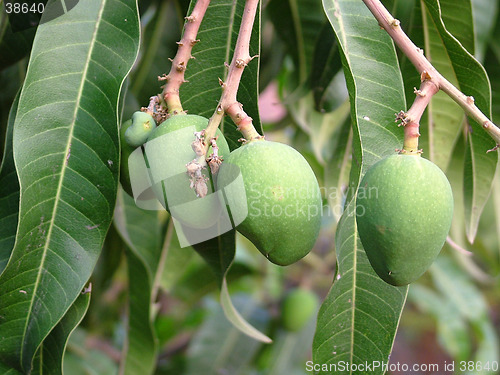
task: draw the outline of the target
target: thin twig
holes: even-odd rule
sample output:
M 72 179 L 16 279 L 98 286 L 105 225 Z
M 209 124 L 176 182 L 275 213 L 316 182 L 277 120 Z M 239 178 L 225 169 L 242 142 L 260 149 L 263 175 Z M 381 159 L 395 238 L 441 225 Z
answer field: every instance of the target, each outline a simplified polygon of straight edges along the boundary
M 497 144 L 497 149 L 500 144 L 500 129 L 485 115 L 481 111 L 474 103 L 474 98 L 464 94 L 439 73 L 423 54 L 423 50 L 417 47 L 409 38 L 400 27 L 400 22 L 391 15 L 379 0 L 362 0 L 380 24 L 387 32 L 397 45 L 413 64 L 420 73 L 428 75 L 428 79 L 432 81 L 438 88 L 450 96 L 456 103 L 460 105 L 467 114 L 477 122 L 482 125 L 483 128 Z
M 194 58 L 191 54 L 193 46 L 199 41 L 196 38 L 200 25 L 210 1 L 211 0 L 198 0 L 190 16 L 186 17 L 186 22 L 184 28 L 184 32 L 181 41 L 177 42 L 178 48 L 175 58 L 172 61 L 171 69 L 168 75 L 158 78 L 162 80 L 166 81 L 162 94 L 164 100 L 167 106 L 169 114 L 177 114 L 183 112 L 179 94 L 180 87 L 185 81 L 184 75 L 189 59 Z
M 214 137 L 217 129 L 225 113 L 229 114 L 231 118 L 238 128 L 242 133 L 246 140 L 256 139 L 261 137 L 254 127 L 251 118 L 244 111 L 241 104 L 237 100 L 237 93 L 243 72 L 244 68 L 254 58 L 249 55 L 250 40 L 256 13 L 259 4 L 259 0 L 247 0 L 246 2 L 232 61 L 229 67 L 228 74 L 226 82 L 220 81 L 223 92 L 217 107 L 213 115 L 210 119 L 205 134 L 205 155 L 210 144 L 210 140 Z
M 422 152 L 418 147 L 418 140 L 420 136 L 419 130 L 420 120 L 433 95 L 437 93 L 440 89 L 431 81 L 426 79 L 426 75 L 424 73 L 421 78 L 422 82 L 419 90 L 415 89 L 416 98 L 411 107 L 406 113 L 402 111 L 396 115 L 396 121 L 401 120 L 401 125 L 404 126 L 404 141 L 403 148 L 399 153 L 412 154 L 419 154 Z
M 218 154 L 218 148 L 215 142 L 215 135 L 219 125 L 225 113 L 229 114 L 244 136 L 246 140 L 258 139 L 262 138 L 253 126 L 252 119 L 244 112 L 241 104 L 237 102 L 237 93 L 243 72 L 244 68 L 253 58 L 249 53 L 250 40 L 256 13 L 260 0 L 246 0 L 245 6 L 236 43 L 232 61 L 229 67 L 228 75 L 225 83 L 219 77 L 219 82 L 222 88 L 222 94 L 214 113 L 209 120 L 207 127 L 200 135 L 196 135 L 192 147 L 196 153 L 197 157 L 186 165 L 186 169 L 191 181 L 190 187 L 194 189 L 197 196 L 201 198 L 205 197 L 208 191 L 207 183 L 209 181 L 201 171 L 207 167 L 207 162 L 210 163 L 211 172 L 216 174 L 222 159 Z M 211 145 L 213 151 L 212 155 L 207 157 L 207 152 Z M 200 137 L 202 133 L 203 138 Z
M 467 256 L 472 256 L 473 254 L 473 253 L 462 247 L 452 240 L 450 236 L 447 236 L 446 241 L 449 245 L 451 248 L 460 253 Z

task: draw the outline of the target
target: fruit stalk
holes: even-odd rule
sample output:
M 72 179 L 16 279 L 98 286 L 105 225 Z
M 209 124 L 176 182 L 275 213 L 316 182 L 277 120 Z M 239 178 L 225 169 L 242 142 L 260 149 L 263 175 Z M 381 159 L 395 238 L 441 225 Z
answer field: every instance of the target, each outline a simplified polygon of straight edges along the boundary
M 497 145 L 492 151 L 500 148 L 500 130 L 474 103 L 474 98 L 464 94 L 439 73 L 423 54 L 423 50 L 416 46 L 400 27 L 400 22 L 391 15 L 379 0 L 362 0 L 377 20 L 382 28 L 384 28 L 397 45 L 408 58 L 416 68 L 420 74 L 426 74 L 431 81 L 441 90 L 451 97 L 468 115 L 481 125 L 483 129 L 487 132 Z
M 243 109 L 241 104 L 237 100 L 237 92 L 245 66 L 256 56 L 251 57 L 249 51 L 249 45 L 256 13 L 259 4 L 259 0 L 246 0 L 245 7 L 232 60 L 228 72 L 226 82 L 220 81 L 222 89 L 222 94 L 217 107 L 213 115 L 210 119 L 205 134 L 205 153 L 225 113 L 229 114 L 234 123 L 238 126 L 238 129 L 243 135 L 246 140 L 256 139 L 261 137 L 254 127 L 252 122 L 252 118 L 247 115 Z
M 426 74 L 422 74 L 422 82 L 419 90 L 415 89 L 416 98 L 411 107 L 406 113 L 402 111 L 396 116 L 396 121 L 401 120 L 400 126 L 404 126 L 404 141 L 403 148 L 400 152 L 405 154 L 420 155 L 421 151 L 418 147 L 418 140 L 420 136 L 419 129 L 419 123 L 422 116 L 433 95 L 437 93 L 439 89 L 433 82 L 432 80 L 428 80 Z
M 162 95 L 168 109 L 169 114 L 174 115 L 183 112 L 182 104 L 181 103 L 179 93 L 180 86 L 185 82 L 184 74 L 189 60 L 194 58 L 191 54 L 193 46 L 200 41 L 196 39 L 197 34 L 210 0 L 198 0 L 190 16 L 186 17 L 183 36 L 178 43 L 178 49 L 176 55 L 173 60 L 169 74 L 158 79 L 166 82 L 163 89 Z

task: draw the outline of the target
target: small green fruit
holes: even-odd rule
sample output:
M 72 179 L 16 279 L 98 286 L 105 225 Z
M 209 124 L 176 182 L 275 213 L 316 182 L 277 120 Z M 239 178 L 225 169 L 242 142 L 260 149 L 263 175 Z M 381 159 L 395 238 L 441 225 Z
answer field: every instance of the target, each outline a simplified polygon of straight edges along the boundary
M 304 257 L 312 248 L 317 238 L 321 225 L 322 203 L 318 183 L 312 169 L 302 155 L 290 146 L 275 142 L 260 140 L 254 140 L 233 151 L 223 164 L 218 176 L 218 188 L 225 187 L 235 180 L 235 175 L 241 173 L 244 191 L 225 188 L 226 196 L 233 219 L 238 224 L 236 228 L 256 246 L 258 250 L 272 262 L 279 265 L 289 265 Z
M 139 111 L 136 111 L 132 116 L 132 124 L 125 132 L 124 136 L 126 141 L 130 146 L 134 147 L 138 147 L 145 143 L 148 138 L 153 131 L 156 127 L 156 123 L 152 116 L 147 113 Z
M 135 150 L 135 147 L 130 146 L 125 139 L 125 134 L 127 130 L 132 124 L 132 120 L 130 119 L 122 124 L 120 131 L 121 158 L 120 171 L 120 182 L 123 188 L 129 195 L 133 196 L 132 190 L 128 162 L 130 154 Z
M 309 290 L 301 289 L 294 289 L 285 297 L 282 308 L 282 321 L 284 328 L 292 332 L 300 331 L 309 321 L 317 310 L 319 305 L 319 300 L 316 294 Z
M 392 155 L 378 162 L 369 169 L 362 180 L 358 191 L 356 212 L 359 235 L 371 265 L 378 275 L 388 283 L 397 286 L 406 285 L 416 280 L 428 269 L 439 253 L 450 230 L 453 213 L 453 199 L 451 187 L 444 173 L 433 163 L 419 156 L 409 155 Z
M 192 228 L 207 228 L 214 224 L 214 220 L 219 214 L 221 207 L 218 198 L 214 194 L 212 176 L 209 168 L 201 170 L 208 189 L 206 197 L 198 198 L 194 189 L 190 187 L 192 182 L 187 173 L 186 165 L 198 157 L 192 147 L 195 138 L 194 132 L 200 132 L 208 126 L 208 119 L 195 115 L 174 115 L 162 123 L 151 133 L 145 146 L 147 160 L 147 164 L 150 168 L 153 182 L 153 192 L 162 205 L 178 220 Z M 222 133 L 218 129 L 216 133 L 218 150 L 218 155 L 224 158 L 229 154 L 229 147 Z M 213 152 L 210 146 L 207 156 Z

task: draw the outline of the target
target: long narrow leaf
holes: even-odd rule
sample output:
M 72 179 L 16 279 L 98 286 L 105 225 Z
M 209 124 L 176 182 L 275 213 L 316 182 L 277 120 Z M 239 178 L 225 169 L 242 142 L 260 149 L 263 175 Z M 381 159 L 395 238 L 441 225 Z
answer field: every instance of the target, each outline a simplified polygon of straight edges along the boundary
M 345 211 L 338 225 L 335 241 L 338 260 L 338 273 L 331 289 L 319 312 L 316 332 L 313 344 L 313 362 L 327 365 L 319 370 L 319 374 L 332 374 L 340 372 L 339 365 L 343 360 L 352 364 L 376 361 L 387 364 L 406 297 L 407 287 L 391 287 L 376 275 L 369 263 L 358 236 L 355 215 L 355 195 L 361 175 L 377 160 L 394 152 L 395 148 L 401 148 L 402 134 L 394 123 L 394 114 L 405 108 L 403 85 L 393 44 L 361 1 L 357 2 L 341 0 L 324 0 L 323 5 L 337 37 L 342 58 L 351 102 L 351 118 L 353 125 L 353 139 L 354 157 L 351 171 L 350 188 Z M 383 370 L 379 368 L 367 371 L 372 374 L 382 374 Z M 359 368 L 354 370 L 350 369 L 348 373 L 367 373 Z
M 26 79 L 20 97 L 13 137 L 14 158 L 20 182 L 21 192 L 19 223 L 16 242 L 11 258 L 0 279 L 0 335 L 3 339 L 0 348 L 0 360 L 27 372 L 31 369 L 33 356 L 43 340 L 65 314 L 78 296 L 91 274 L 112 218 L 118 181 L 119 152 L 117 103 L 123 81 L 137 56 L 139 33 L 136 2 L 132 0 L 89 0 L 78 4 L 69 12 L 39 26 L 34 43 Z
M 66 314 L 46 338 L 40 347 L 34 362 L 34 366 L 31 375 L 63 375 L 63 360 L 69 338 L 71 334 L 81 322 L 85 315 L 89 307 L 91 294 L 86 292 L 78 297 Z
M 464 182 L 466 231 L 469 241 L 473 242 L 476 235 L 480 217 L 491 190 L 499 153 L 495 152 L 486 153 L 495 146 L 495 142 L 482 130 L 482 124 L 477 124 L 474 120 L 469 119 L 471 125 L 468 138 L 468 147 L 466 152 Z M 439 0 L 423 0 L 425 6 L 432 18 L 447 50 L 457 78 L 460 89 L 467 95 L 472 96 L 475 100 L 475 104 L 491 119 L 491 87 L 486 72 L 479 62 L 466 50 L 458 40 L 449 33 L 444 23 Z
M 123 352 L 120 374 L 152 374 L 156 366 L 156 358 L 158 347 L 157 339 L 153 327 L 153 320 L 154 314 L 152 313 L 154 285 L 162 250 L 161 241 L 161 221 L 157 211 L 143 210 L 136 206 L 134 199 L 126 194 L 121 190 L 118 195 L 114 223 L 130 250 L 127 254 L 127 258 L 129 282 L 129 317 L 126 342 Z
M 12 106 L 9 116 L 4 153 L 0 170 L 0 275 L 4 269 L 14 246 L 17 227 L 19 204 L 19 184 L 13 158 L 12 142 L 13 128 L 19 100 L 19 94 Z

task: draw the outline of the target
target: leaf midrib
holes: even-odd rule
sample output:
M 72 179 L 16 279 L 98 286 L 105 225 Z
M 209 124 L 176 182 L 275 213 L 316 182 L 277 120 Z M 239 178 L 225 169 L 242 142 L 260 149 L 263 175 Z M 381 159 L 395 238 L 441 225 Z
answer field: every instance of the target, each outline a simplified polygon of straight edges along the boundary
M 61 169 L 61 173 L 58 184 L 55 199 L 44 248 L 42 253 L 40 267 L 39 267 L 29 307 L 25 325 L 23 331 L 21 346 L 20 359 L 21 365 L 23 368 L 26 335 L 28 331 L 28 327 L 31 320 L 31 316 L 34 302 L 37 291 L 39 285 L 42 272 L 46 258 L 49 244 L 51 239 L 52 230 L 55 224 L 55 220 L 58 208 L 58 204 L 64 180 L 67 163 L 63 161 Z M 76 102 L 65 152 L 64 156 L 67 155 L 71 146 L 70 140 L 74 137 L 73 136 L 77 114 L 79 109 L 88 70 L 89 63 L 96 43 L 98 30 L 101 23 L 103 13 L 105 6 L 107 0 L 103 0 L 101 4 L 95 24 L 94 31 L 90 43 L 89 50 L 82 74 L 82 76 Z
M 354 335 L 355 327 L 354 329 L 355 315 L 356 290 L 357 272 L 356 274 L 357 265 L 357 254 L 358 250 L 357 241 L 357 226 L 355 218 L 354 220 L 354 234 L 353 238 L 354 242 L 353 251 L 353 270 L 352 295 L 351 302 L 352 300 L 351 308 L 352 312 L 351 314 L 350 337 L 351 335 L 350 342 L 349 363 L 353 363 L 354 347 Z M 338 17 L 339 28 L 342 32 L 342 42 L 340 47 L 344 52 L 346 58 L 346 62 L 350 65 L 350 62 L 348 57 L 349 53 L 346 49 L 347 42 L 346 39 L 346 33 L 342 17 Z M 340 8 L 338 0 L 333 0 L 336 10 L 340 12 Z M 357 124 L 357 114 L 355 110 L 356 119 L 355 120 Z M 363 154 L 363 147 L 361 147 L 361 154 Z M 355 202 L 355 196 L 351 202 Z M 352 369 L 350 369 L 350 374 L 352 374 Z M 354 105 L 357 107 L 356 103 L 357 98 Z M 352 83 L 355 85 L 355 82 Z M 358 182 L 359 185 L 359 179 Z

